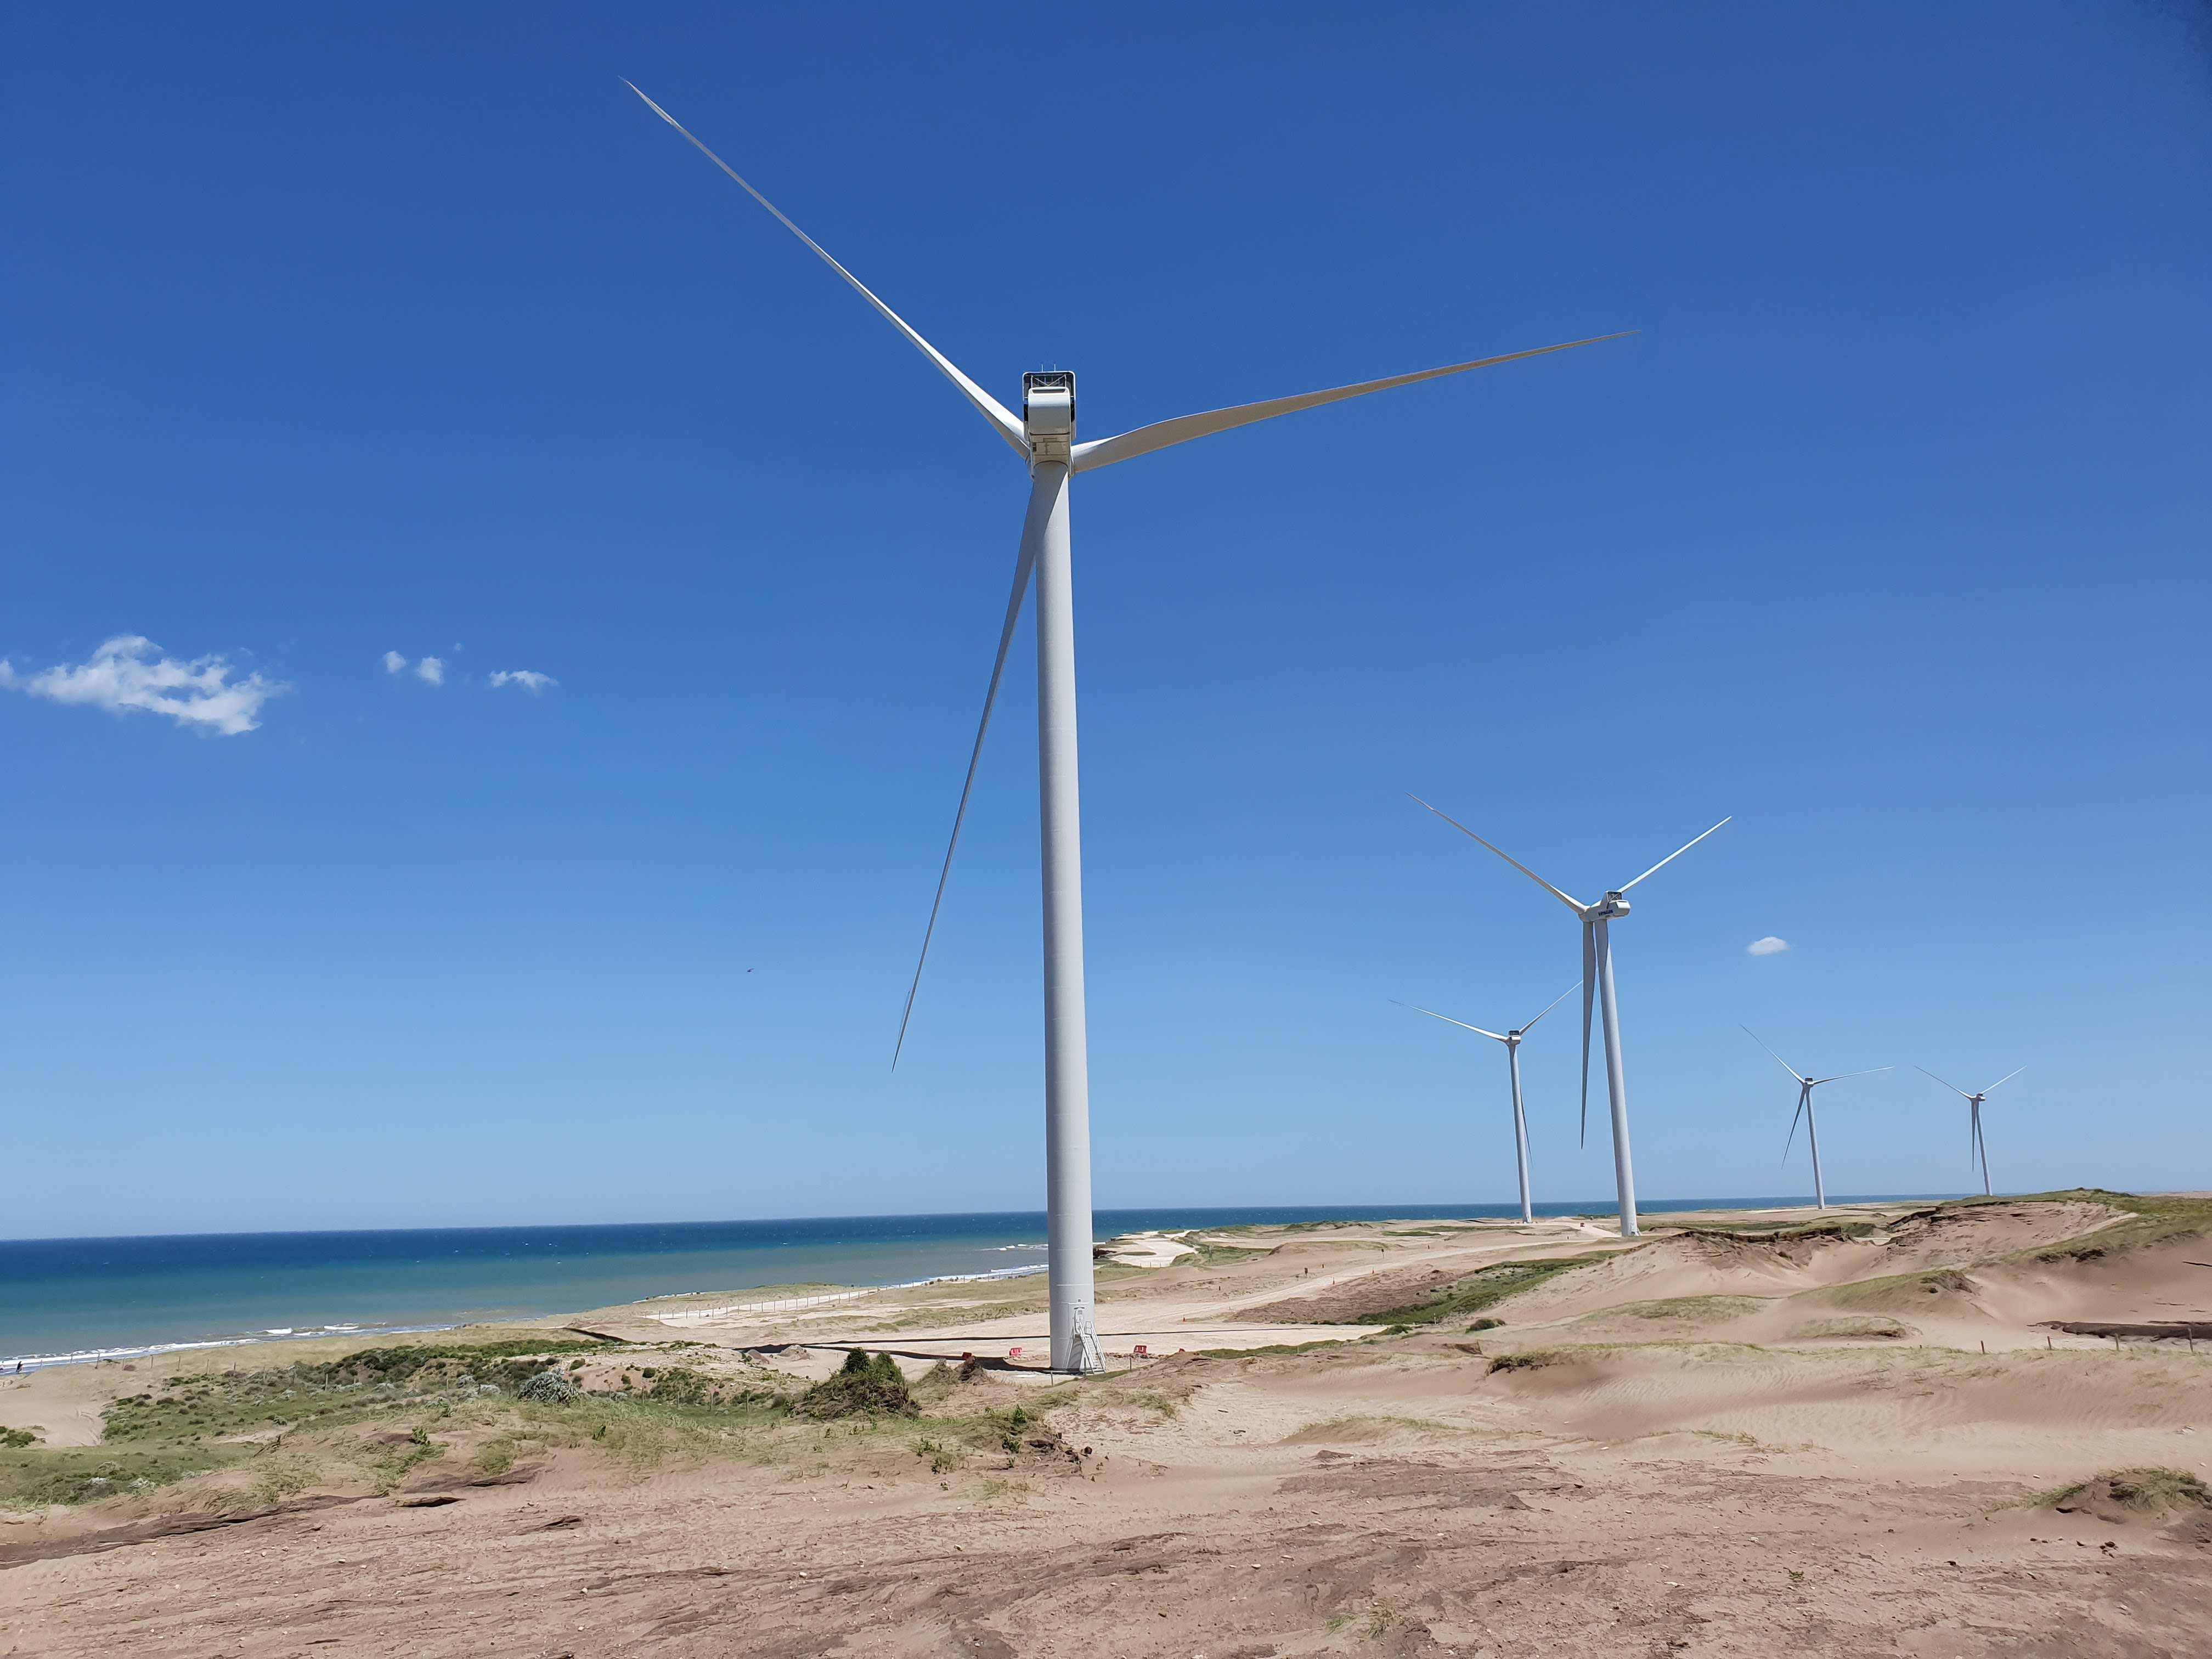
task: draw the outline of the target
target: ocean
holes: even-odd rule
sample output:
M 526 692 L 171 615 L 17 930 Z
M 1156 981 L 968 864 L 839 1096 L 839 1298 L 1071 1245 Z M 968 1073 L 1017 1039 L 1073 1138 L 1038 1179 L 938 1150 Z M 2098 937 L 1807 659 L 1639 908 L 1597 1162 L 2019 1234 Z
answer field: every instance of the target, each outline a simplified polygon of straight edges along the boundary
M 422 1331 L 478 1321 L 575 1312 L 659 1296 L 799 1284 L 874 1286 L 1042 1270 L 1045 1222 L 1042 1212 L 658 1224 L 193 1235 L 0 1242 L 0 1365 L 9 1369 L 344 1333 Z M 1511 1205 L 1397 1206 L 1097 1211 L 1098 1238 L 1144 1230 L 1348 1219 L 1501 1218 L 1518 1214 Z M 1644 1211 L 1806 1204 L 1803 1197 L 1647 1201 Z M 1538 1205 L 1543 1215 L 1609 1214 L 1607 1202 Z

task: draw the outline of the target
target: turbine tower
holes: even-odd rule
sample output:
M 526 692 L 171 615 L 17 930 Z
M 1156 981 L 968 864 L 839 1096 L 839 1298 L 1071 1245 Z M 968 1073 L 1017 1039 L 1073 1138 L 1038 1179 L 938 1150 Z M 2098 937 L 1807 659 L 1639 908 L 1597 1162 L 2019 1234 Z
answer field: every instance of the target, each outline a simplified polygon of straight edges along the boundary
M 954 385 L 1028 468 L 1031 486 L 1010 594 L 976 735 L 893 1059 L 896 1065 L 1011 642 L 1033 572 L 1037 591 L 1038 693 L 1045 1011 L 1048 1249 L 1051 1368 L 1078 1373 L 1102 1369 L 1093 1310 L 1092 1221 L 1083 945 L 1069 487 L 1072 476 L 1214 433 L 1350 398 L 1620 337 L 1616 334 L 1523 350 L 1357 384 L 1170 419 L 1101 440 L 1075 441 L 1075 381 L 1071 371 L 1025 374 L 1020 417 L 996 401 L 656 102 L 625 81 L 635 94 L 848 283 Z
M 1818 1144 L 1813 1096 L 1814 1090 L 1827 1083 L 1895 1069 L 1890 1065 L 1858 1073 L 1815 1079 L 1797 1073 L 1747 1026 L 1741 1027 L 1800 1084 L 1798 1103 L 1786 1142 L 1784 1160 L 1785 1164 L 1799 1116 L 1803 1116 L 1808 1131 L 1818 1210 L 1827 1208 Z
M 1915 1067 L 1968 1102 L 1970 1109 L 1970 1170 L 1978 1158 L 1984 1185 L 1984 1196 L 1992 1196 L 1981 1116 L 1981 1108 L 1986 1095 L 2024 1070 L 2024 1065 L 1981 1091 L 1971 1094 L 1957 1088 L 1923 1067 Z
M 1527 1133 L 1517 1056 L 1518 1047 L 1530 1029 L 1577 988 L 1572 986 L 1523 1026 L 1500 1034 L 1415 1006 L 1400 1003 L 1403 1006 L 1501 1042 L 1507 1053 L 1517 1161 L 1522 1219 L 1525 1224 L 1533 1222 Z
M 1609 938 L 1609 923 L 1631 913 L 1624 893 L 1732 820 L 1727 817 L 1619 889 L 1608 890 L 1597 904 L 1584 904 L 1547 882 L 1492 844 L 1417 796 L 1408 798 L 1507 861 L 1575 912 L 1582 922 L 1583 1012 L 1583 1036 L 1582 1141 L 1585 1145 L 1592 997 L 1596 993 L 1601 1012 L 1620 1231 L 1623 1237 L 1637 1237 L 1638 1231 L 1614 980 Z

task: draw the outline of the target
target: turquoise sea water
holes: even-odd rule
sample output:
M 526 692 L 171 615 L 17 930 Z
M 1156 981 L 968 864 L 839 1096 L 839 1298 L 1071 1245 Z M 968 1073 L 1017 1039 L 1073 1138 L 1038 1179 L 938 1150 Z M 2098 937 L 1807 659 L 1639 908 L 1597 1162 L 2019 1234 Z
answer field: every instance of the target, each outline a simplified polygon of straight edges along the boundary
M 1044 1255 L 1042 1212 L 637 1224 L 202 1235 L 0 1242 L 0 1364 L 11 1368 L 211 1344 L 271 1341 L 344 1330 L 422 1330 L 478 1320 L 572 1312 L 659 1296 L 799 1283 L 878 1285 L 1041 1268 Z M 1098 1211 L 1099 1238 L 1140 1230 L 1341 1219 L 1495 1218 L 1517 1214 L 1516 1206 L 1412 1206 Z M 1678 1200 L 1644 1203 L 1645 1211 L 1805 1204 L 1803 1198 Z M 1545 1215 L 1607 1213 L 1606 1204 L 1539 1205 Z

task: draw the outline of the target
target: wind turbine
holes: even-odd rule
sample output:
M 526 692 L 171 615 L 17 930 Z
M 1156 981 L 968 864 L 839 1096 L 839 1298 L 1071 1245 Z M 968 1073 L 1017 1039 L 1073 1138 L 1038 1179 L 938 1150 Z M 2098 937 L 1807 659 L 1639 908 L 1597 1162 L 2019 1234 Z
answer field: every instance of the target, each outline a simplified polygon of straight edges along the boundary
M 1970 1169 L 1978 1157 L 1984 1184 L 1984 1196 L 1992 1195 L 1986 1155 L 1986 1148 L 1981 1121 L 1981 1108 L 1986 1095 L 2024 1070 L 2024 1065 L 1978 1092 L 1969 1093 L 1957 1088 L 1923 1067 L 1915 1067 L 1968 1102 L 1970 1108 Z
M 893 1059 L 897 1061 L 1013 633 L 1034 572 L 1036 587 L 1045 1008 L 1048 1249 L 1051 1367 L 1057 1371 L 1095 1371 L 1104 1364 L 1095 1335 L 1086 1035 L 1082 934 L 1079 817 L 1069 497 L 1071 476 L 1249 423 L 1364 394 L 1620 337 L 1609 335 L 1426 369 L 1353 385 L 1172 418 L 1101 440 L 1075 442 L 1075 385 L 1073 372 L 1025 373 L 1020 417 L 996 401 L 657 103 L 626 81 L 641 100 L 848 283 L 953 384 L 1027 466 L 1032 483 L 1010 595 L 976 735 Z
M 1609 922 L 1631 913 L 1624 893 L 1732 820 L 1727 817 L 1619 889 L 1610 890 L 1596 904 L 1584 904 L 1549 883 L 1465 826 L 1419 797 L 1408 798 L 1497 854 L 1572 909 L 1582 921 L 1583 1013 L 1583 1036 L 1582 1143 L 1586 1144 L 1588 1088 L 1592 997 L 1594 990 L 1601 1005 L 1621 1237 L 1635 1237 L 1638 1233 L 1615 988 L 1609 938 Z
M 1500 1034 L 1415 1006 L 1400 1003 L 1403 1006 L 1502 1042 L 1507 1052 L 1517 1159 L 1522 1218 L 1524 1224 L 1533 1222 L 1527 1133 L 1517 1057 L 1517 1048 L 1529 1030 L 1577 988 L 1572 986 L 1523 1026 Z
M 1813 1095 L 1814 1090 L 1827 1083 L 1895 1069 L 1891 1065 L 1857 1073 L 1817 1079 L 1797 1073 L 1747 1026 L 1741 1026 L 1800 1084 L 1798 1104 L 1785 1143 L 1784 1163 L 1793 1141 L 1798 1117 L 1803 1116 L 1808 1130 L 1818 1210 L 1827 1208 L 1820 1158 Z

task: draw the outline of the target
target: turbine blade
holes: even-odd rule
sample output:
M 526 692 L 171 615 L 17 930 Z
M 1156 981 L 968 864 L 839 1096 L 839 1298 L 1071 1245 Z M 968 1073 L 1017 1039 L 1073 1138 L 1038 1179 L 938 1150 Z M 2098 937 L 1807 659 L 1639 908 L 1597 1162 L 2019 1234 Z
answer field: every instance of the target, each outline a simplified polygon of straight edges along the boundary
M 1961 1097 L 1971 1101 L 1973 1097 L 1923 1067 L 1916 1066 L 1916 1069 L 1921 1072 Z
M 1028 460 L 1030 450 L 1022 422 L 945 357 L 748 182 L 657 103 L 626 79 L 623 82 L 653 111 L 682 135 L 858 291 L 951 380 L 1018 454 Z
M 1849 1079 L 1896 1069 L 1893 1065 L 1881 1067 L 1870 1068 L 1857 1073 L 1808 1079 L 1814 1087 L 1837 1080 L 1845 1080 Z
M 1580 1146 L 1587 1146 L 1587 1113 L 1592 1007 L 1595 981 L 1595 923 L 1585 917 L 1583 926 L 1583 1026 Z
M 2022 1071 L 2026 1069 L 2025 1066 L 2015 1069 L 2013 1073 L 2008 1073 L 2006 1077 L 1999 1079 L 1997 1083 L 1988 1086 L 1981 1092 L 1984 1096 L 2006 1082 L 2015 1077 Z
M 1802 1085 L 1796 1111 L 1793 1115 L 1793 1118 L 1782 1160 L 1785 1166 L 1788 1156 L 1794 1145 L 1795 1128 L 1808 1106 L 1810 1085 Z
M 1521 1030 L 1524 1036 L 1529 1030 L 1577 988 L 1575 985 L 1571 985 L 1541 1011 L 1537 1016 L 1527 1022 Z
M 1075 445 L 1072 452 L 1073 469 L 1079 473 L 1206 435 L 1327 404 L 1452 374 L 1621 337 L 1636 331 L 1625 331 L 1406 374 L 1354 385 L 1173 418 L 1109 437 Z
M 1587 907 L 1550 884 L 1487 841 L 1424 800 L 1408 793 L 1408 798 L 1481 844 L 1552 893 L 1579 915 Z
M 1733 819 L 1730 815 L 1696 837 L 1626 884 L 1618 890 L 1623 893 L 1666 865 Z
M 1460 1021 L 1414 1005 L 1406 1004 L 1394 1000 L 1395 1006 L 1401 1006 L 1503 1042 L 1508 1040 L 1504 1035 Z
M 1016 570 L 979 725 L 915 974 L 902 1013 L 891 1066 L 896 1069 L 934 930 L 998 691 L 1031 574 L 1036 549 L 1055 491 L 1042 480 L 1034 489 L 1018 556 Z
M 1740 1025 L 1740 1029 L 1744 1029 L 1747 1035 L 1752 1036 L 1754 1041 L 1780 1064 L 1784 1065 L 1785 1071 L 1802 1084 L 1809 1080 L 1802 1074 L 1797 1073 L 1774 1051 L 1746 1026 Z

